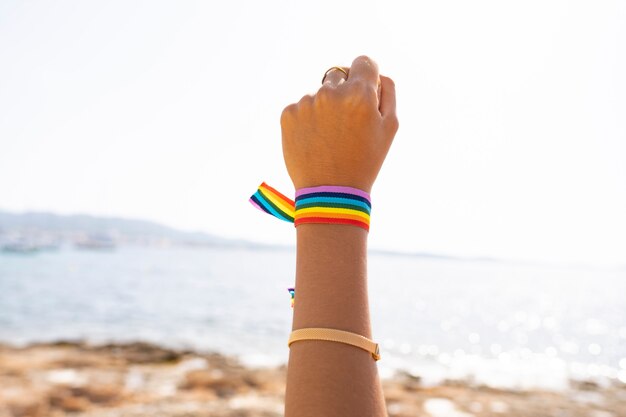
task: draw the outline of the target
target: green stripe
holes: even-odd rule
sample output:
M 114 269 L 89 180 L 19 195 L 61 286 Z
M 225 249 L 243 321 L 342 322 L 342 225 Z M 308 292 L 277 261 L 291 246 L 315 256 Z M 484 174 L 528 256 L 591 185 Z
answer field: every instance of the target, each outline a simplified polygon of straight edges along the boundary
M 363 207 L 348 204 L 338 203 L 311 203 L 307 204 L 296 204 L 296 210 L 318 207 L 329 208 L 335 208 L 350 209 L 358 211 L 365 213 L 369 215 L 370 211 Z
M 264 193 L 260 188 L 259 190 L 258 190 L 263 197 L 266 203 L 269 205 L 280 214 L 290 221 L 294 221 L 294 217 L 289 215 L 277 206 L 276 206 L 274 202 L 272 202 L 269 196 Z

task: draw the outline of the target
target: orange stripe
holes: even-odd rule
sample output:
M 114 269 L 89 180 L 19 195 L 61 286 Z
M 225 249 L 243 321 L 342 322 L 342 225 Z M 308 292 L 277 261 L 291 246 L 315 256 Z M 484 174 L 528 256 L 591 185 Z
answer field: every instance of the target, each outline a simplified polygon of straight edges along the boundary
M 348 219 L 365 223 L 368 223 L 363 216 L 354 215 L 346 214 L 328 213 L 324 212 L 318 212 L 302 213 L 298 212 L 295 217 L 295 219 L 312 218 L 321 218 L 344 219 Z
M 289 205 L 295 208 L 295 202 L 282 194 L 272 187 L 263 182 L 260 186 L 259 188 L 261 188 L 273 194 L 278 198 L 282 200 L 284 203 Z

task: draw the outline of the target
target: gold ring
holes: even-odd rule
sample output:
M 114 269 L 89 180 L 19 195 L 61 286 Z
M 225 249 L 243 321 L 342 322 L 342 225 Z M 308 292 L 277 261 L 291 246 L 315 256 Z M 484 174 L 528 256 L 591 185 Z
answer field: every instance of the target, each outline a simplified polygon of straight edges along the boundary
M 324 73 L 324 75 L 322 79 L 322 84 L 324 84 L 324 82 L 329 72 L 330 72 L 333 70 L 338 70 L 345 74 L 347 80 L 348 74 L 348 72 L 344 69 L 342 67 L 334 66 L 330 68 Z

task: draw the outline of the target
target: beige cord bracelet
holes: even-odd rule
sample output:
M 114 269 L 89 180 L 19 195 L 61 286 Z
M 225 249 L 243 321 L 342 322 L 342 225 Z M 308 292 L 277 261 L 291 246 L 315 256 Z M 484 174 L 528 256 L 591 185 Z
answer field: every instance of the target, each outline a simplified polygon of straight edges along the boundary
M 340 330 L 323 328 L 305 328 L 303 329 L 294 330 L 289 337 L 288 346 L 295 342 L 305 340 L 320 340 L 338 342 L 358 347 L 371 353 L 373 358 L 377 361 L 380 359 L 379 348 L 378 344 L 363 336 L 349 332 Z

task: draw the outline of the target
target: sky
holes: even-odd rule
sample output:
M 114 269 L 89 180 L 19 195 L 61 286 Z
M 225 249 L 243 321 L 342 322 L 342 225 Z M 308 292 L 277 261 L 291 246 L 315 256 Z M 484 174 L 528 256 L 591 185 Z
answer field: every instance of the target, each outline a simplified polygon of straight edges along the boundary
M 0 5 L 0 209 L 12 211 L 50 211 L 62 214 L 81 213 L 153 220 L 175 227 L 261 242 L 294 244 L 294 227 L 258 212 L 246 201 L 263 180 L 292 196 L 294 191 L 282 160 L 279 119 L 283 107 L 318 89 L 324 70 L 335 65 L 349 65 L 355 57 L 364 53 L 378 62 L 381 72 L 396 80 L 400 128 L 374 188 L 370 247 L 387 250 L 605 266 L 626 265 L 626 76 L 626 1 L 455 1 L 419 2 L 397 1 L 231 1 L 148 1 L 3 1 Z

